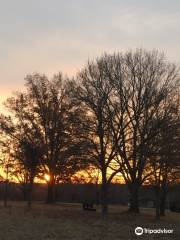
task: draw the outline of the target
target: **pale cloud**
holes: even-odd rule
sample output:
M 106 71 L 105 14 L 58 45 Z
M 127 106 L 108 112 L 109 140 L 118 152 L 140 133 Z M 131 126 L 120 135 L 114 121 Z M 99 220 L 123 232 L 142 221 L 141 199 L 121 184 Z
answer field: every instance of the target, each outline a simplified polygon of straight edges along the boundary
M 144 47 L 148 49 L 156 48 L 165 52 L 168 58 L 172 61 L 180 63 L 180 27 L 180 19 L 179 15 L 180 9 L 180 0 L 153 0 L 149 1 L 141 0 L 67 0 L 18 0 L 14 1 L 10 0 L 0 0 L 1 7 L 0 11 L 0 97 L 4 99 L 11 91 L 23 88 L 25 74 L 36 72 L 44 73 L 50 76 L 59 71 L 73 75 L 77 73 L 89 58 L 94 58 L 100 55 L 104 52 L 123 51 L 130 48 Z

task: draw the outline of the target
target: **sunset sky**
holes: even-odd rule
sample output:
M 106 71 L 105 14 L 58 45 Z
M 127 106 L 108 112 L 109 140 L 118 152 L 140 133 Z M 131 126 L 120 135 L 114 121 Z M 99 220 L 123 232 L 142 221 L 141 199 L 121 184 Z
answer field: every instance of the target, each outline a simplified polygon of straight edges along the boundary
M 19 90 L 23 88 L 25 74 L 36 72 L 44 73 L 49 76 L 60 71 L 69 75 L 73 75 L 84 65 L 88 58 L 92 59 L 100 55 L 105 51 L 109 53 L 142 47 L 149 49 L 155 48 L 164 51 L 170 61 L 174 61 L 180 65 L 180 0 L 153 0 L 149 1 L 143 0 L 28 0 L 0 0 L 0 103 L 15 90 Z

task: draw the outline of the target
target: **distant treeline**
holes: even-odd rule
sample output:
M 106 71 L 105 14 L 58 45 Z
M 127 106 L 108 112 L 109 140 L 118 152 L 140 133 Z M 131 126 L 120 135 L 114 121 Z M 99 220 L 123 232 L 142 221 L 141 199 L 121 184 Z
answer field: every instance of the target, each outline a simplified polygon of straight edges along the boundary
M 56 202 L 69 203 L 84 203 L 84 202 L 96 204 L 101 204 L 100 193 L 101 186 L 93 184 L 78 184 L 66 183 L 64 184 L 60 184 L 56 185 L 56 192 L 55 196 Z M 109 195 L 108 202 L 111 204 L 117 204 L 128 205 L 130 201 L 130 197 L 127 186 L 123 184 L 110 184 L 109 189 Z M 155 203 L 156 197 L 154 191 L 153 186 L 143 186 L 140 191 L 139 196 L 139 202 L 141 206 L 149 207 L 149 205 L 153 207 L 152 203 Z M 12 201 L 26 201 L 28 196 L 24 192 L 21 185 L 17 183 L 9 183 L 8 199 Z M 32 201 L 45 201 L 47 188 L 46 184 L 38 184 L 34 184 L 34 189 L 32 197 Z M 172 202 L 177 202 L 180 204 L 180 185 L 175 185 L 170 187 L 167 198 L 166 207 L 170 207 L 167 205 Z M 4 200 L 5 188 L 5 184 L 0 182 L 0 200 Z

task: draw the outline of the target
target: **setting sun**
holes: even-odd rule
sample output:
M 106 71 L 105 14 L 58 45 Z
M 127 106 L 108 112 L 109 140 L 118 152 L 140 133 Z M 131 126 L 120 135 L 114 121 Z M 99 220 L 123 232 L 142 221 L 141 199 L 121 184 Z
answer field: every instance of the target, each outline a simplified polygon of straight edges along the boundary
M 46 175 L 45 173 L 44 178 L 47 182 L 50 180 L 50 176 L 47 174 Z

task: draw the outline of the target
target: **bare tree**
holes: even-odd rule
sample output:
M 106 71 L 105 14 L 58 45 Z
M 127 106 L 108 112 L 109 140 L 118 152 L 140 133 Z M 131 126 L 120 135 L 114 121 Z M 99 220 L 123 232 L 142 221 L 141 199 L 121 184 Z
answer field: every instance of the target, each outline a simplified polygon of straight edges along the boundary
M 108 186 L 118 170 L 110 171 L 110 167 L 113 162 L 116 152 L 115 146 L 113 142 L 109 121 L 109 110 L 108 112 L 110 98 L 112 97 L 113 92 L 112 85 L 110 85 L 110 80 L 108 75 L 109 69 L 111 66 L 111 60 L 107 55 L 93 62 L 88 62 L 87 66 L 77 75 L 76 83 L 72 84 L 72 92 L 76 100 L 78 105 L 83 107 L 86 111 L 86 118 L 81 121 L 82 132 L 84 133 L 84 138 L 89 144 L 89 154 L 91 163 L 98 168 L 101 172 L 101 194 L 102 214 L 106 215 L 108 208 Z M 110 174 L 107 176 L 108 170 Z
M 37 150 L 37 146 L 44 150 L 39 160 L 42 172 L 49 175 L 47 199 L 47 203 L 53 203 L 55 199 L 55 185 L 62 176 L 69 175 L 86 165 L 82 164 L 83 160 L 81 156 L 86 146 L 85 142 L 80 140 L 79 130 L 77 126 L 79 117 L 83 117 L 83 113 L 79 111 L 71 100 L 68 95 L 68 90 L 66 86 L 66 82 L 63 78 L 61 74 L 55 76 L 52 80 L 48 80 L 46 76 L 37 74 L 26 76 L 26 83 L 27 91 L 24 93 L 18 93 L 6 102 L 6 106 L 13 116 L 13 120 L 10 116 L 9 128 L 4 122 L 5 129 L 8 130 L 8 134 L 14 137 L 13 131 L 21 133 L 21 136 L 17 137 L 20 145 L 19 146 L 26 157 Z M 3 129 L 3 120 L 1 123 Z M 23 140 L 21 137 L 24 135 Z M 31 162 L 33 167 L 33 162 Z
M 48 184 L 48 191 L 47 202 L 50 203 L 54 201 L 54 188 L 56 183 L 60 180 L 62 176 L 69 175 L 80 169 L 84 164 L 81 165 L 82 155 L 86 145 L 85 141 L 80 141 L 81 138 L 78 126 L 80 117 L 83 117 L 83 112 L 80 112 L 78 108 L 74 104 L 69 97 L 68 92 L 67 83 L 68 81 L 64 80 L 61 74 L 55 76 L 52 81 L 48 80 L 45 76 L 36 75 L 28 76 L 26 80 L 32 105 L 30 110 L 33 115 L 30 120 L 36 127 L 41 134 L 46 150 L 45 156 L 42 162 L 42 165 L 50 177 Z M 37 123 L 33 120 L 38 118 Z
M 111 127 L 118 153 L 116 160 L 121 169 L 121 173 L 129 189 L 130 195 L 130 211 L 139 212 L 138 199 L 138 193 L 140 187 L 146 179 L 149 173 L 146 174 L 145 168 L 148 160 L 148 146 L 159 132 L 164 120 L 169 113 L 169 108 L 165 109 L 161 108 L 169 95 L 171 95 L 176 87 L 179 76 L 178 70 L 175 65 L 167 62 L 163 54 L 160 54 L 156 51 L 149 52 L 145 50 L 139 49 L 134 52 L 130 51 L 124 54 L 116 54 L 112 56 L 113 60 L 113 64 L 112 71 L 109 73 L 111 77 L 115 91 L 112 114 L 110 114 L 111 118 Z
M 153 139 L 152 144 L 149 144 L 149 163 L 147 166 L 149 171 L 153 172 L 147 179 L 148 183 L 152 184 L 154 187 L 156 198 L 156 218 L 159 219 L 159 217 L 165 215 L 166 200 L 169 184 L 175 184 L 179 178 L 180 174 L 180 144 L 179 146 L 180 138 L 180 130 L 179 107 L 179 101 L 177 101 L 177 96 L 176 94 L 169 100 L 171 104 L 167 106 L 171 111 L 171 115 L 169 114 L 168 118 L 164 119 L 164 123 L 161 127 L 158 135 Z

